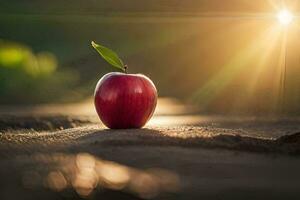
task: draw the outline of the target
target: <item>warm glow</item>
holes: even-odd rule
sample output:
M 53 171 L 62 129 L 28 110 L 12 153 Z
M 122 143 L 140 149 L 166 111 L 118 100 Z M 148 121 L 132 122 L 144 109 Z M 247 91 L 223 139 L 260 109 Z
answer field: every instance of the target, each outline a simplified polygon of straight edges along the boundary
M 279 12 L 277 16 L 278 19 L 281 24 L 286 25 L 290 24 L 293 19 L 293 16 L 291 12 L 287 10 L 283 10 Z
M 87 198 L 91 196 L 94 191 L 105 189 L 117 190 L 135 195 L 144 199 L 152 198 L 161 193 L 168 192 L 174 192 L 178 190 L 179 184 L 179 179 L 177 175 L 164 169 L 152 168 L 145 170 L 134 168 L 119 164 L 111 161 L 103 160 L 87 153 L 80 153 L 76 155 L 60 154 L 38 154 L 32 158 L 42 165 L 37 167 L 35 170 L 25 172 L 22 179 L 23 186 L 26 188 L 35 188 L 43 185 L 56 192 L 62 192 L 71 188 L 73 188 L 80 197 Z M 44 165 L 50 166 L 45 168 Z

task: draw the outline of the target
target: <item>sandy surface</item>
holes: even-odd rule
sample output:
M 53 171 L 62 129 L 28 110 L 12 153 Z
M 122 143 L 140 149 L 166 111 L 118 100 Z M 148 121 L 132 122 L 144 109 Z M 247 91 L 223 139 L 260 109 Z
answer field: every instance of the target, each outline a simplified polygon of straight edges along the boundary
M 108 130 L 99 122 L 90 100 L 79 104 L 65 105 L 50 105 L 34 107 L 0 107 L 0 199 L 78 199 L 82 198 L 97 199 L 194 199 L 202 198 L 209 199 L 300 199 L 300 189 L 300 118 L 229 117 L 196 115 L 196 108 L 184 105 L 169 99 L 161 99 L 156 114 L 144 129 L 120 130 Z

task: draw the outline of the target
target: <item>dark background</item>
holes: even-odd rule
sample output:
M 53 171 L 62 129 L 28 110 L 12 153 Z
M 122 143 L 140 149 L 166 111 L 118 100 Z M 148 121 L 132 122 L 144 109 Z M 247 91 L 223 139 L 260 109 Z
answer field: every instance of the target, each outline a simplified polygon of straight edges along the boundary
M 299 23 L 296 18 L 288 28 L 279 24 L 275 16 L 281 8 L 286 7 L 295 13 L 299 10 L 298 1 L 286 1 L 284 6 L 281 1 L 215 0 L 149 0 L 145 1 L 137 0 L 117 1 L 75 0 L 57 1 L 10 0 L 0 2 L 0 104 L 31 104 L 78 101 L 91 96 L 97 81 L 103 75 L 113 69 L 100 58 L 90 44 L 91 39 L 116 51 L 128 66 L 130 73 L 142 73 L 150 77 L 158 88 L 159 96 L 175 97 L 199 105 L 203 112 L 261 114 L 272 114 L 277 113 L 300 114 L 300 80 Z M 284 54 L 287 68 L 285 86 L 282 80 L 284 68 Z M 286 45 L 284 41 L 284 32 L 288 32 Z M 283 52 L 285 44 L 287 52 Z

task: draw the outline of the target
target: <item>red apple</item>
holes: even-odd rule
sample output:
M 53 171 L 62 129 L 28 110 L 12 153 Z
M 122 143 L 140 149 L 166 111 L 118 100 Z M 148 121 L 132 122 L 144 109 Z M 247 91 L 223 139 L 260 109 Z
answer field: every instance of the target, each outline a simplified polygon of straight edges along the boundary
M 140 128 L 143 127 L 153 114 L 156 106 L 157 100 L 157 91 L 152 81 L 147 77 L 143 75 L 139 74 L 128 74 L 116 72 L 112 72 L 105 75 L 100 79 L 96 87 L 95 92 L 95 107 L 98 114 L 102 122 L 108 127 L 114 129 Z

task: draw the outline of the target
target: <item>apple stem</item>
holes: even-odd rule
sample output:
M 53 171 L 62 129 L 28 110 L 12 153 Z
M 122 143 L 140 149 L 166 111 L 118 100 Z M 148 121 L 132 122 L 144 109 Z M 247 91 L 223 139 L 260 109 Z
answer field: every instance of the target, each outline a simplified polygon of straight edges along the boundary
M 127 75 L 127 71 L 128 67 L 125 63 L 124 68 L 124 70 Z

